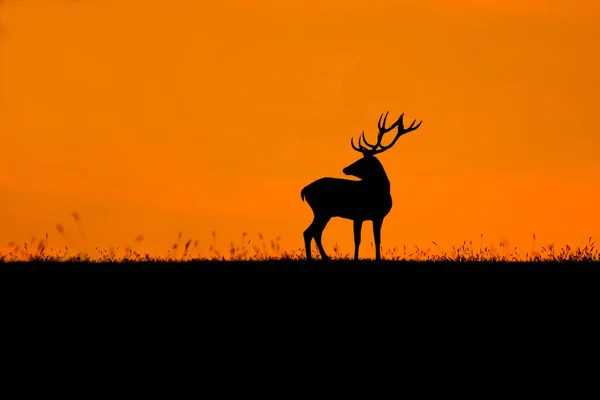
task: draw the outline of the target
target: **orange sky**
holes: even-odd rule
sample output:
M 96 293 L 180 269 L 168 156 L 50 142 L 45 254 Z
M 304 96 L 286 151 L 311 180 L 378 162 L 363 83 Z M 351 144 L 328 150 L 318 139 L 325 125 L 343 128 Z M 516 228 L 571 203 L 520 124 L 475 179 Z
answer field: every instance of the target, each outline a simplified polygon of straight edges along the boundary
M 302 247 L 302 232 L 313 218 L 309 206 L 300 200 L 300 188 L 322 176 L 344 177 L 341 170 L 360 156 L 350 148 L 350 137 L 364 130 L 372 139 L 380 112 L 424 120 L 420 129 L 400 139 L 394 148 L 379 157 L 391 179 L 394 207 L 383 224 L 383 248 L 415 244 L 427 248 L 434 239 L 444 250 L 469 240 L 498 244 L 502 239 L 529 251 L 533 232 L 540 243 L 583 245 L 589 236 L 600 237 L 600 129 L 597 121 L 600 87 L 600 4 L 595 0 L 553 0 L 518 1 L 434 0 L 349 2 L 340 0 L 236 1 L 208 2 L 179 0 L 0 0 L 0 247 L 13 240 L 21 242 L 48 233 L 55 246 L 66 244 L 54 227 L 61 222 L 74 244 L 82 242 L 71 213 L 76 210 L 81 216 L 89 247 L 132 244 L 136 235 L 143 234 L 142 250 L 163 254 L 182 230 L 184 238 L 198 239 L 206 250 L 216 230 L 220 250 L 227 250 L 230 239 L 239 244 L 242 232 L 271 239 L 281 236 L 284 249 Z M 353 249 L 351 221 L 332 220 L 323 236 L 328 253 L 337 241 L 345 252 Z M 371 256 L 371 223 L 364 225 L 362 255 Z

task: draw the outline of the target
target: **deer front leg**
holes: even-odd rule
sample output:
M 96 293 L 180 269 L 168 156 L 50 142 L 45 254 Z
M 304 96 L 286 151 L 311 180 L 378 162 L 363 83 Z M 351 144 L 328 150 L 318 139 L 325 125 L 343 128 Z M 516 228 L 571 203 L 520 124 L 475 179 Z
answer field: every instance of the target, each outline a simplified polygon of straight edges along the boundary
M 381 230 L 383 219 L 379 220 L 373 220 L 373 226 L 374 236 L 376 255 L 376 259 L 378 262 L 381 258 L 380 252 L 381 244 Z
M 359 247 L 361 242 L 361 233 L 363 221 L 361 220 L 354 220 L 353 224 L 354 232 L 354 241 L 355 247 L 354 260 L 358 260 L 359 251 Z

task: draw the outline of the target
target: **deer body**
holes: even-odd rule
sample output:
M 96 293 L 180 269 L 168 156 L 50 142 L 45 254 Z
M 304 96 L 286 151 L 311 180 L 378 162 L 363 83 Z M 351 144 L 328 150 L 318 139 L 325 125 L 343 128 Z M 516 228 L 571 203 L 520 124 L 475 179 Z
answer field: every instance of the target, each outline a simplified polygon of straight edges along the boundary
M 302 190 L 301 194 L 315 214 L 332 217 L 338 217 L 353 220 L 371 221 L 385 217 L 392 208 L 392 198 L 388 187 L 387 191 L 368 181 L 358 181 L 334 178 L 322 178 L 307 186 Z
M 314 238 L 322 258 L 326 260 L 328 258 L 323 248 L 321 239 L 323 231 L 330 219 L 334 217 L 339 217 L 352 220 L 354 224 L 355 261 L 357 260 L 361 238 L 362 222 L 372 220 L 376 250 L 376 259 L 380 260 L 381 227 L 384 219 L 392 208 L 392 200 L 390 192 L 390 183 L 383 167 L 375 155 L 392 147 L 398 138 L 403 134 L 418 128 L 420 124 L 414 126 L 415 120 L 408 129 L 404 129 L 402 120 L 403 114 L 390 128 L 385 128 L 386 115 L 382 125 L 380 116 L 378 127 L 380 131 L 377 144 L 373 145 L 369 144 L 364 137 L 364 131 L 361 139 L 368 147 L 364 147 L 359 137 L 359 148 L 351 141 L 352 147 L 363 154 L 363 158 L 343 169 L 344 174 L 357 177 L 360 181 L 334 178 L 321 178 L 302 189 L 301 198 L 307 202 L 313 211 L 314 216 L 313 221 L 304 233 L 307 260 L 311 259 L 310 247 L 312 239 Z M 391 130 L 398 125 L 398 134 L 389 146 L 381 146 L 382 135 Z

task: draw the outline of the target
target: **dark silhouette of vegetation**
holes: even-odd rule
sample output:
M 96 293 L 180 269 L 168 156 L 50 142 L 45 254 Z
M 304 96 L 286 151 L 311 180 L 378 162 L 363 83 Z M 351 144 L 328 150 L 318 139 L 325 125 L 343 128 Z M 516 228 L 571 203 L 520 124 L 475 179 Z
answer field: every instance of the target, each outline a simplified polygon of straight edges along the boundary
M 54 240 L 47 233 L 38 241 L 33 237 L 25 243 L 9 242 L 5 250 L 0 250 L 0 262 L 7 263 L 16 262 L 25 263 L 29 262 L 46 263 L 67 262 L 95 264 L 100 263 L 170 263 L 187 262 L 204 264 L 213 262 L 226 263 L 233 262 L 250 263 L 263 262 L 288 264 L 306 261 L 303 247 L 294 251 L 281 249 L 281 236 L 269 241 L 259 232 L 257 240 L 252 240 L 246 232 L 242 233 L 240 242 L 230 241 L 228 251 L 220 251 L 216 244 L 217 233 L 212 231 L 213 243 L 204 248 L 197 239 L 183 237 L 183 232 L 179 232 L 176 242 L 166 250 L 163 256 L 141 252 L 139 247 L 127 245 L 101 249 L 97 245 L 94 252 L 78 251 L 66 247 L 55 249 L 47 245 Z M 472 242 L 463 242 L 459 247 L 453 246 L 446 251 L 432 241 L 433 247 L 424 249 L 417 246 L 409 247 L 405 246 L 389 248 L 382 251 L 387 261 L 394 263 L 484 263 L 492 264 L 509 263 L 582 262 L 600 262 L 600 253 L 590 236 L 585 246 L 572 248 L 568 245 L 558 248 L 554 244 L 538 247 L 534 233 L 531 250 L 523 252 L 516 247 L 509 249 L 502 241 L 499 247 L 483 245 L 483 234 L 477 249 Z M 341 252 L 336 244 L 331 260 L 342 263 L 354 260 L 350 254 Z M 131 239 L 138 245 L 145 240 L 143 234 Z M 56 228 L 65 236 L 65 229 L 60 225 Z M 368 264 L 374 260 L 363 260 Z
M 112 270 L 148 270 L 191 269 L 202 271 L 280 271 L 313 270 L 348 271 L 370 270 L 403 271 L 491 271 L 570 270 L 600 270 L 600 254 L 591 237 L 584 248 L 571 249 L 568 245 L 557 250 L 554 245 L 542 246 L 539 252 L 535 250 L 535 242 L 532 251 L 521 254 L 517 248 L 507 251 L 502 242 L 498 251 L 489 247 L 473 248 L 472 242 L 464 242 L 460 247 L 452 247 L 449 252 L 444 252 L 433 242 L 439 253 L 434 255 L 429 249 L 421 249 L 417 246 L 387 249 L 384 253 L 386 260 L 354 260 L 350 254 L 341 253 L 336 245 L 329 263 L 306 261 L 303 248 L 296 251 L 282 251 L 279 244 L 280 238 L 268 241 L 259 233 L 259 240 L 255 245 L 244 232 L 241 244 L 230 243 L 229 251 L 221 253 L 214 244 L 209 247 L 207 253 L 201 251 L 197 240 L 183 240 L 180 232 L 176 242 L 166 252 L 166 256 L 154 256 L 137 252 L 128 246 L 113 248 L 108 250 L 96 248 L 95 253 L 73 252 L 67 248 L 56 250 L 42 246 L 48 242 L 48 236 L 44 236 L 38 246 L 20 245 L 11 241 L 8 251 L 0 252 L 0 271 L 13 270 L 54 270 L 77 271 Z M 145 240 L 139 235 L 133 240 L 137 242 Z
M 19 243 L 13 241 L 0 248 L 0 271 L 13 270 L 61 270 L 72 271 L 115 270 L 145 270 L 192 269 L 200 271 L 223 270 L 243 271 L 324 270 L 392 270 L 396 271 L 495 270 L 513 270 L 517 271 L 569 269 L 598 269 L 600 265 L 600 254 L 591 237 L 584 247 L 572 248 L 567 245 L 559 249 L 552 244 L 537 248 L 535 233 L 530 251 L 522 252 L 516 247 L 508 249 L 506 243 L 501 242 L 499 246 L 484 246 L 483 233 L 477 249 L 470 240 L 457 247 L 453 246 L 446 251 L 432 241 L 433 247 L 423 249 L 417 246 L 409 248 L 405 246 L 389 248 L 380 250 L 387 260 L 357 260 L 348 253 L 341 252 L 338 246 L 334 247 L 330 262 L 324 263 L 306 260 L 304 247 L 291 252 L 281 248 L 281 237 L 268 241 L 260 232 L 256 241 L 245 232 L 241 234 L 241 240 L 229 242 L 228 250 L 222 252 L 217 245 L 217 233 L 212 231 L 212 243 L 206 243 L 206 248 L 194 237 L 184 237 L 183 232 L 178 233 L 175 243 L 166 250 L 164 256 L 142 253 L 141 243 L 146 239 L 140 234 L 132 238 L 133 244 L 102 249 L 97 246 L 93 252 L 77 247 L 63 224 L 57 224 L 56 229 L 65 242 L 71 242 L 73 247 L 52 248 L 58 241 L 46 233 L 39 239 L 32 237 L 27 241 Z M 73 218 L 86 248 L 81 216 L 77 213 L 72 213 Z

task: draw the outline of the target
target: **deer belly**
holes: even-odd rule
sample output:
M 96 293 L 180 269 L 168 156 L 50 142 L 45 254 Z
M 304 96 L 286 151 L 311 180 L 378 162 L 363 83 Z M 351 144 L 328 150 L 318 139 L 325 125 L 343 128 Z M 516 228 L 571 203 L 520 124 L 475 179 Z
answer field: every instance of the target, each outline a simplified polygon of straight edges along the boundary
M 380 197 L 358 196 L 343 196 L 337 198 L 337 202 L 331 202 L 328 208 L 332 216 L 335 216 L 350 219 L 371 220 L 385 217 L 391 209 L 391 198 L 388 199 Z
M 354 181 L 331 178 L 322 178 L 312 183 L 303 190 L 305 194 L 307 201 L 316 214 L 353 219 L 371 220 L 384 217 L 391 210 L 391 197 L 389 193 L 377 193 L 372 190 L 368 190 L 368 186 L 359 181 Z

